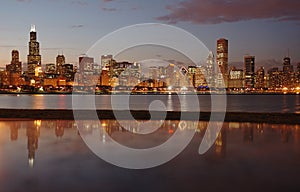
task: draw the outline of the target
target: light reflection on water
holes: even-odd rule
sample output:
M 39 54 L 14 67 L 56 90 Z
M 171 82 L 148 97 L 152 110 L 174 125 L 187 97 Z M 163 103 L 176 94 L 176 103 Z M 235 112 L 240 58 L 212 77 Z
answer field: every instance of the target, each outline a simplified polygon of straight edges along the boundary
M 116 167 L 105 162 L 97 157 L 86 147 L 77 130 L 77 126 L 83 127 L 83 134 L 92 134 L 94 130 L 101 129 L 99 136 L 99 142 L 108 142 L 105 138 L 106 134 L 124 145 L 135 148 L 148 148 L 164 142 L 178 129 L 185 132 L 191 124 L 196 122 L 188 121 L 181 123 L 177 121 L 165 121 L 157 131 L 148 135 L 135 135 L 122 128 L 116 120 L 104 120 L 100 122 L 101 128 L 92 121 L 80 121 L 78 125 L 74 121 L 66 120 L 41 120 L 5 121 L 1 120 L 0 125 L 0 191 L 83 191 L 96 191 L 100 190 L 109 191 L 131 190 L 152 191 L 186 190 L 195 191 L 212 189 L 217 190 L 241 190 L 245 191 L 270 190 L 298 190 L 300 186 L 297 181 L 300 175 L 300 125 L 287 125 L 244 123 L 229 122 L 225 124 L 214 145 L 206 154 L 200 156 L 197 152 L 208 122 L 199 122 L 198 127 L 195 131 L 195 136 L 187 148 L 177 157 L 164 165 L 148 170 L 128 170 Z M 133 133 L 137 128 L 133 122 L 124 120 Z M 152 123 L 161 123 L 156 120 Z M 242 188 L 247 185 L 247 189 Z

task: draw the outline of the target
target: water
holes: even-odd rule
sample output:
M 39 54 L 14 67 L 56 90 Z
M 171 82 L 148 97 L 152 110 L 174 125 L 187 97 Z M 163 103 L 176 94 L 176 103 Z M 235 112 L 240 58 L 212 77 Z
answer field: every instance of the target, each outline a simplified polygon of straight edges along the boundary
M 26 121 L 6 120 L 0 120 L 0 191 L 87 191 L 91 192 L 96 191 L 300 191 L 299 179 L 300 175 L 300 125 L 281 125 L 246 123 L 225 123 L 217 141 L 211 149 L 202 156 L 197 153 L 202 138 L 206 128 L 207 122 L 199 122 L 194 138 L 188 146 L 179 156 L 167 163 L 155 168 L 144 170 L 130 170 L 116 167 L 100 159 L 89 150 L 82 140 L 77 130 L 77 125 L 74 121 L 64 120 L 30 120 Z M 178 127 L 181 132 L 186 130 L 177 121 L 165 121 L 162 127 L 153 134 L 145 137 L 134 137 L 119 126 L 118 122 L 111 120 L 100 121 L 108 134 L 117 141 L 130 147 L 145 148 L 160 144 L 169 138 Z M 80 124 L 84 127 L 86 135 L 94 129 L 100 129 L 88 121 L 84 121 Z M 103 135 L 99 134 L 99 142 L 103 142 Z
M 234 112 L 272 112 L 295 113 L 300 113 L 300 95 L 227 95 L 227 111 Z M 147 110 L 152 101 L 157 100 L 161 101 L 166 106 L 162 110 L 166 109 L 170 111 L 211 111 L 211 97 L 208 95 L 203 95 L 197 96 L 200 107 L 195 104 L 194 96 L 185 95 L 181 96 L 171 95 L 130 95 L 129 106 L 131 110 Z M 0 95 L 0 100 L 1 108 L 37 109 L 72 109 L 72 95 Z M 111 95 L 84 96 L 80 96 L 78 95 L 73 97 L 80 103 L 81 108 L 87 109 L 96 107 L 98 109 L 112 109 L 111 100 Z M 115 96 L 120 98 L 118 105 L 119 109 L 125 109 L 129 102 L 122 102 L 122 96 Z M 95 105 L 92 101 L 94 100 L 95 100 Z

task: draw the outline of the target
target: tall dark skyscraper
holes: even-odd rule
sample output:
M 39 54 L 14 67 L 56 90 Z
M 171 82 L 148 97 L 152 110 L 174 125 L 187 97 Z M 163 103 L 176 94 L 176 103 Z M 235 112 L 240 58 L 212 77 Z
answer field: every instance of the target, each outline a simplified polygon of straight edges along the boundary
M 254 88 L 255 82 L 255 57 L 253 56 L 245 56 L 244 59 L 244 76 L 245 82 L 244 87 L 247 88 Z
M 81 55 L 79 58 L 79 69 L 81 74 L 90 75 L 94 73 L 94 58 L 89 57 L 86 55 Z
M 30 75 L 34 75 L 35 73 L 35 68 L 37 67 L 41 67 L 41 56 L 39 53 L 39 43 L 37 40 L 37 33 L 34 25 L 31 26 L 30 34 L 29 49 L 29 53 L 27 57 L 28 69 L 28 74 Z
M 284 60 L 283 67 L 283 72 L 286 73 L 292 73 L 293 71 L 293 65 L 291 65 L 291 61 L 290 57 L 286 57 L 282 60 Z
M 264 79 L 265 75 L 265 71 L 263 67 L 261 67 L 261 68 L 257 70 L 255 80 L 255 86 L 256 88 L 260 88 L 260 89 L 265 87 L 265 81 Z
M 282 60 L 284 61 L 283 64 L 283 70 L 282 81 L 282 85 L 285 87 L 292 87 L 293 85 L 293 71 L 294 73 L 293 65 L 291 65 L 291 59 L 290 57 L 286 57 Z
M 19 54 L 18 50 L 12 50 L 12 59 L 10 64 L 6 66 L 6 70 L 12 73 L 14 73 L 21 74 L 22 70 L 22 64 L 19 60 Z
M 56 69 L 58 74 L 62 74 L 63 68 L 64 63 L 65 65 L 65 59 L 64 55 L 58 55 L 56 58 Z
M 228 84 L 228 40 L 223 38 L 217 40 L 217 63 L 219 70 L 218 68 L 218 72 L 222 74 L 226 87 Z

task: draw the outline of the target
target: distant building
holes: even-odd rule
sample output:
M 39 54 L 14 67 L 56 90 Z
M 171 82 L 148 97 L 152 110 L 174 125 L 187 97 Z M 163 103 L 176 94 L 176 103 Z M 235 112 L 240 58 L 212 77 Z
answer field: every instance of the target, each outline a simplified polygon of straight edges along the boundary
M 94 58 L 88 57 L 87 55 L 83 55 L 79 57 L 79 71 L 81 74 L 88 75 L 92 75 L 94 72 L 94 67 L 93 69 L 94 62 Z
M 46 66 L 45 73 L 51 75 L 49 74 L 53 75 L 56 74 L 56 69 L 55 64 L 51 63 L 52 64 L 46 64 Z
M 22 64 L 19 60 L 19 52 L 16 50 L 12 50 L 12 59 L 10 64 L 6 65 L 6 75 L 7 81 L 6 83 L 10 85 L 18 85 L 22 84 L 21 82 Z
M 74 81 L 74 74 L 75 76 L 73 64 L 64 64 L 62 65 L 62 69 L 61 73 L 62 71 L 62 76 L 66 78 L 66 81 Z
M 282 60 L 284 61 L 283 64 L 283 72 L 285 73 L 289 73 L 293 72 L 293 65 L 291 65 L 291 58 L 290 57 L 286 57 Z
M 195 78 L 196 70 L 196 66 L 188 66 L 188 78 L 190 82 L 191 86 L 192 84 L 194 88 L 195 86 Z
M 206 67 L 201 66 L 197 66 L 195 72 L 195 82 L 194 87 L 197 88 L 203 88 L 208 86 L 205 76 L 206 73 L 205 68 Z
M 101 58 L 101 64 L 102 68 L 110 69 L 111 65 L 112 67 L 113 61 L 113 56 L 111 55 L 102 55 Z
M 56 70 L 57 74 L 62 74 L 63 66 L 65 63 L 65 56 L 63 55 L 57 55 L 56 60 Z
M 232 67 L 229 72 L 228 88 L 239 88 L 237 89 L 243 88 L 244 74 L 242 73 L 244 73 L 242 69 L 237 69 L 234 67 Z
M 30 76 L 34 76 L 36 71 L 35 67 L 41 67 L 41 56 L 39 53 L 39 43 L 37 40 L 37 33 L 34 25 L 31 26 L 30 34 L 29 51 L 29 53 L 27 57 L 27 66 L 28 73 Z
M 118 62 L 114 65 L 116 65 L 119 67 L 114 66 L 113 69 L 115 72 L 114 73 L 114 74 L 118 73 L 119 75 L 114 77 L 118 77 L 119 83 L 119 85 L 124 86 L 132 86 L 132 87 L 136 86 L 140 83 L 141 77 L 141 71 L 140 64 L 136 63 L 124 62 Z M 155 74 L 159 73 L 158 68 L 156 68 Z M 114 70 L 118 70 L 118 72 L 117 72 Z
M 22 70 L 22 64 L 19 60 L 19 52 L 16 50 L 12 50 L 12 59 L 10 64 L 6 65 L 6 71 L 8 71 L 12 73 L 14 73 L 21 74 Z
M 103 86 L 110 86 L 110 84 L 109 71 L 105 68 L 103 68 L 101 72 L 100 79 L 100 85 Z
M 114 60 L 112 55 L 102 55 L 101 58 L 101 68 L 107 70 L 108 72 L 109 77 L 112 79 L 113 77 L 117 77 L 120 73 L 119 71 L 123 71 L 123 69 L 117 69 L 116 61 Z M 116 74 L 117 72 L 118 74 L 118 75 Z
M 263 67 L 261 67 L 261 68 L 257 70 L 255 80 L 255 88 L 259 88 L 260 89 L 265 88 L 265 71 Z
M 159 77 L 160 76 L 158 67 L 156 66 L 150 66 L 149 69 L 149 78 L 152 79 L 157 80 Z
M 279 71 L 278 67 L 275 67 L 268 70 L 268 88 L 272 89 L 281 88 L 282 86 L 282 73 L 283 72 Z
M 125 70 L 129 70 L 129 68 L 134 64 L 126 61 L 121 62 L 117 62 L 113 61 L 113 62 L 109 68 L 105 67 L 106 70 L 109 70 L 110 76 L 111 77 L 119 77 L 123 72 L 128 74 L 128 72 L 124 72 L 125 71 Z
M 294 74 L 293 65 L 291 65 L 291 61 L 290 57 L 286 57 L 282 60 L 284 60 L 283 64 L 282 85 L 283 87 L 287 87 L 289 88 L 293 86 L 294 76 Z
M 217 57 L 218 73 L 222 74 L 226 88 L 228 84 L 228 40 L 223 38 L 217 40 Z
M 254 88 L 255 82 L 255 57 L 253 56 L 245 56 L 244 59 L 244 87 L 247 88 Z
M 214 87 L 215 85 L 215 66 L 214 68 L 215 64 L 214 55 L 212 51 L 210 51 L 207 59 L 207 75 L 206 80 L 208 83 L 210 87 Z

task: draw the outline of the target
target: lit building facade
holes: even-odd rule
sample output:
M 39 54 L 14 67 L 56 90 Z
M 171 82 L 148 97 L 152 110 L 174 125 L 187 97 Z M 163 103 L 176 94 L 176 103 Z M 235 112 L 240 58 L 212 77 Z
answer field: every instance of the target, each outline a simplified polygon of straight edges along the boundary
M 216 59 L 218 67 L 218 73 L 222 74 L 226 88 L 228 84 L 228 40 L 223 38 L 222 38 L 218 40 L 217 41 L 217 57 Z
M 255 88 L 262 89 L 266 87 L 265 84 L 265 71 L 263 67 L 262 67 L 258 69 L 256 73 L 255 82 Z
M 63 55 L 57 55 L 56 60 L 56 66 L 57 74 L 62 74 L 63 66 L 65 63 L 65 56 Z
M 12 50 L 12 59 L 10 64 L 6 65 L 6 71 L 11 72 L 9 73 L 14 73 L 21 74 L 22 72 L 22 64 L 19 60 L 19 54 L 18 50 Z
M 253 56 L 245 56 L 244 59 L 244 87 L 247 88 L 254 88 L 255 84 L 255 57 Z
M 45 74 L 48 75 L 52 75 L 56 74 L 56 69 L 55 64 L 51 63 L 50 64 L 46 64 Z
M 10 64 L 6 65 L 6 72 L 5 70 L 6 82 L 3 84 L 14 85 L 20 85 L 24 84 L 22 78 L 21 79 L 22 68 L 22 64 L 19 60 L 19 52 L 16 50 L 12 50 L 12 59 Z
M 215 69 L 214 64 L 215 66 L 215 60 L 214 55 L 212 51 L 210 51 L 207 59 L 207 75 L 206 80 L 209 85 L 209 87 L 214 87 L 215 85 Z
M 281 88 L 282 86 L 282 73 L 283 72 L 279 71 L 278 67 L 275 67 L 268 70 L 268 79 L 267 77 L 268 83 L 268 88 L 271 89 Z
M 65 77 L 68 82 L 73 81 L 74 81 L 74 74 L 75 76 L 73 64 L 63 64 L 62 67 L 62 76 Z
M 94 72 L 94 58 L 89 57 L 85 55 L 83 55 L 79 57 L 79 72 L 84 75 L 92 75 Z
M 196 70 L 196 66 L 188 66 L 188 78 L 190 82 L 191 86 L 192 84 L 194 88 L 195 86 L 195 78 Z
M 284 87 L 290 88 L 293 87 L 294 79 L 294 74 L 293 65 L 291 65 L 291 61 L 290 57 L 286 57 L 282 60 L 284 61 L 283 64 L 282 85 Z
M 243 84 L 244 78 L 243 70 L 241 69 L 237 69 L 234 67 L 232 67 L 229 72 L 228 88 L 239 88 L 237 89 L 243 88 Z

